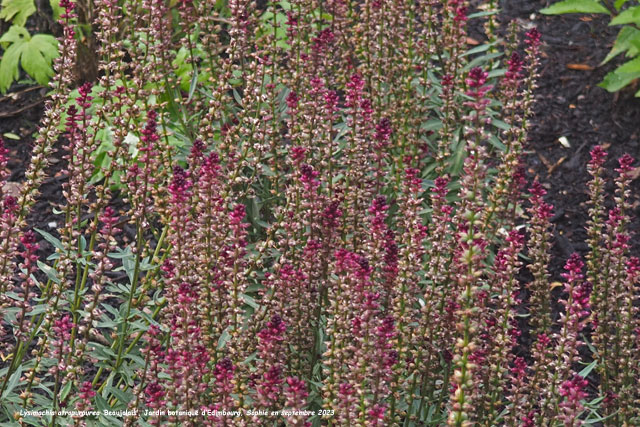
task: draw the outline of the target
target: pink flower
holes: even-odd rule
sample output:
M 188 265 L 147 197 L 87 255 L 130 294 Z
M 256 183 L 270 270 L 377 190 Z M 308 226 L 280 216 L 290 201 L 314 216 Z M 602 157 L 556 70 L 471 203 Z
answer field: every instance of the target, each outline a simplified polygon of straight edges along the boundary
M 467 19 L 467 7 L 463 6 L 459 6 L 461 7 L 456 8 L 456 16 L 454 17 L 454 21 L 457 22 L 461 23 L 466 21 Z
M 567 280 L 572 282 L 581 280 L 584 277 L 581 272 L 584 265 L 583 261 L 581 259 L 579 254 L 573 253 L 567 261 L 564 268 L 568 272 L 560 275 Z
M 189 199 L 190 195 L 188 191 L 191 187 L 191 183 L 187 172 L 183 168 L 179 166 L 174 166 L 173 173 L 173 178 L 171 183 L 169 186 L 169 191 L 173 197 L 173 203 L 180 204 L 185 203 Z
M 615 171 L 621 174 L 625 174 L 632 170 L 631 164 L 635 161 L 629 154 L 625 154 L 618 160 L 619 162 L 619 167 L 615 169 Z
M 341 203 L 338 201 L 333 201 L 323 210 L 322 217 L 323 225 L 329 229 L 338 227 L 339 221 L 343 214 L 339 207 Z
M 375 404 L 369 411 L 369 425 L 374 426 L 380 426 L 384 425 L 384 420 L 386 409 L 385 405 L 379 404 Z
M 576 421 L 583 407 L 581 402 L 587 395 L 584 390 L 587 387 L 588 383 L 585 379 L 577 375 L 573 379 L 564 381 L 560 387 L 560 395 L 566 398 L 560 405 L 561 410 L 563 412 L 559 418 L 564 422 L 565 426 L 570 426 L 579 425 Z
M 156 382 L 152 382 L 146 386 L 145 390 L 145 394 L 147 395 L 146 401 L 147 407 L 156 409 L 163 407 L 165 403 L 163 399 L 166 393 L 165 392 L 161 385 Z
M 590 152 L 591 159 L 588 164 L 593 168 L 598 168 L 602 166 L 606 160 L 607 154 L 601 146 L 597 145 Z
M 381 147 L 387 146 L 389 140 L 392 133 L 391 120 L 387 117 L 380 119 L 380 120 L 376 126 L 376 132 L 374 137 L 378 142 Z
M 81 411 L 85 410 L 91 407 L 91 399 L 97 394 L 92 388 L 92 383 L 89 381 L 84 381 L 79 388 L 78 398 L 80 399 L 76 403 L 76 410 Z
M 518 52 L 514 51 L 511 56 L 507 63 L 508 65 L 508 69 L 505 75 L 506 78 L 512 80 L 519 80 L 523 64 L 523 60 Z
M 296 92 L 292 91 L 287 95 L 286 99 L 286 103 L 290 111 L 292 111 L 296 109 L 298 105 L 299 99 Z
M 527 40 L 526 38 L 525 42 L 533 47 L 535 47 L 539 46 L 541 38 L 541 34 L 536 27 L 535 27 L 526 33 Z
M 471 88 L 465 93 L 476 100 L 473 102 L 466 102 L 465 104 L 479 111 L 483 111 L 490 101 L 484 97 L 492 87 L 491 85 L 485 85 L 488 77 L 488 73 L 484 71 L 479 67 L 474 67 L 469 72 L 464 82 Z

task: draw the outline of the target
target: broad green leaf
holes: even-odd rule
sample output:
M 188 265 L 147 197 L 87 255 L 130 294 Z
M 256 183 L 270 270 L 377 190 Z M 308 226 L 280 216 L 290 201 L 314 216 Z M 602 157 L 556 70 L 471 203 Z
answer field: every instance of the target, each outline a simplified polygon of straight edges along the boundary
M 554 4 L 547 8 L 540 10 L 541 13 L 549 15 L 572 13 L 592 13 L 609 14 L 609 12 L 599 1 L 593 0 L 565 0 Z
M 629 0 L 616 0 L 614 4 L 615 8 L 618 10 L 622 9 L 620 8 Z
M 490 78 L 500 77 L 504 76 L 507 70 L 506 68 L 497 68 L 499 69 L 492 70 L 488 72 L 488 78 L 492 79 Z
M 626 26 L 621 29 L 611 50 L 605 58 L 601 63 L 601 65 L 605 64 L 619 54 L 628 50 L 632 47 L 634 41 L 640 42 L 640 30 L 637 29 L 630 26 Z
M 640 34 L 639 32 L 638 36 L 633 38 L 629 40 L 629 48 L 625 55 L 628 58 L 634 58 L 639 55 L 640 51 Z
M 61 19 L 60 18 L 61 14 L 65 11 L 64 10 L 60 5 L 59 6 L 60 0 L 50 0 L 50 5 L 52 9 L 53 13 L 53 18 L 56 22 Z
M 19 47 L 14 44 L 7 49 L 5 51 L 0 62 L 0 92 L 5 92 L 11 85 L 11 83 L 19 78 L 19 60 L 21 52 Z
M 108 387 L 108 392 L 118 399 L 121 403 L 127 404 L 132 400 L 132 396 L 131 393 L 125 392 L 115 387 L 110 387 L 109 389 Z
M 22 68 L 41 85 L 46 85 L 53 74 L 53 70 L 51 66 L 52 60 L 57 54 L 57 48 L 55 44 L 55 38 L 49 35 L 36 35 L 31 40 L 23 51 L 21 59 Z M 47 41 L 48 38 L 53 39 L 53 44 Z
M 56 38 L 51 35 L 47 34 L 35 34 L 31 39 L 28 44 L 28 48 L 34 48 L 38 50 L 48 62 L 52 62 L 56 58 L 59 56 L 58 46 L 58 42 Z
M 421 129 L 428 131 L 435 131 L 441 129 L 443 126 L 442 121 L 438 119 L 432 119 L 421 125 Z
M 635 79 L 640 77 L 640 72 L 632 73 L 620 74 L 614 71 L 607 74 L 603 80 L 598 86 L 603 88 L 610 92 L 615 92 L 621 89 L 626 86 Z
M 29 33 L 24 27 L 13 25 L 5 34 L 0 37 L 0 44 L 5 49 L 9 44 L 27 42 L 32 38 Z
M 2 0 L 0 11 L 0 18 L 8 22 L 10 21 L 14 24 L 21 27 L 25 25 L 28 17 L 36 11 L 34 0 Z
M 640 23 L 640 6 L 635 6 L 627 9 L 622 12 L 617 16 L 613 18 L 609 24 L 610 26 L 615 25 L 621 25 L 634 23 L 636 24 Z
M 108 403 L 106 399 L 99 394 L 96 394 L 95 398 L 97 409 L 102 412 L 105 411 L 109 411 L 112 409 Z
M 123 268 L 125 271 L 128 277 L 130 283 L 133 283 L 135 274 L 135 260 L 133 255 L 129 257 L 122 258 Z
M 620 74 L 635 73 L 640 72 L 640 57 L 629 61 L 618 67 L 614 72 L 618 74 Z
M 463 71 L 467 71 L 477 66 L 483 67 L 485 64 L 492 63 L 492 59 L 493 60 L 500 57 L 505 54 L 501 52 L 494 52 L 496 53 L 491 53 L 477 57 L 463 67 Z
M 476 54 L 479 53 L 484 52 L 495 46 L 499 42 L 495 41 L 497 42 L 488 43 L 481 45 L 475 47 L 465 52 L 461 55 L 463 57 Z
M 18 65 L 20 64 L 24 70 L 40 84 L 45 85 L 53 74 L 52 63 L 53 59 L 59 55 L 57 45 L 57 41 L 52 35 L 38 34 L 32 37 L 25 29 L 14 25 L 10 29 L 7 33 L 0 38 L 0 42 L 6 49 L 0 63 L 0 91 L 5 92 L 14 80 L 19 79 L 19 72 Z
M 492 119 L 492 125 L 498 128 L 506 131 L 512 128 L 511 127 L 511 126 L 505 122 L 501 120 L 496 119 Z

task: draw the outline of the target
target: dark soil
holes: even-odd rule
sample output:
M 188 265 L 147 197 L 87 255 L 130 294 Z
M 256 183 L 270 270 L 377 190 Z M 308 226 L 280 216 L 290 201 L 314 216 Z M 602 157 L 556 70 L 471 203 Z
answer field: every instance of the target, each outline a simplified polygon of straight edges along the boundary
M 584 256 L 588 253 L 585 228 L 588 220 L 588 194 L 587 183 L 591 179 L 585 167 L 590 158 L 589 152 L 596 145 L 604 146 L 610 157 L 605 165 L 609 182 L 605 190 L 611 203 L 615 187 L 611 181 L 616 176 L 614 170 L 618 165 L 617 159 L 627 152 L 637 159 L 640 155 L 637 125 L 640 121 L 640 99 L 633 97 L 638 88 L 634 86 L 612 95 L 598 85 L 606 74 L 620 64 L 621 59 L 614 60 L 604 66 L 599 65 L 611 48 L 619 29 L 609 27 L 607 17 L 600 15 L 577 15 L 545 16 L 536 11 L 554 2 L 549 0 L 533 1 L 504 1 L 502 19 L 509 20 L 516 19 L 523 29 L 536 26 L 542 34 L 543 46 L 539 81 L 535 96 L 534 115 L 528 135 L 528 153 L 524 159 L 530 179 L 537 178 L 548 191 L 547 201 L 554 205 L 554 244 L 550 269 L 552 280 L 560 280 L 565 262 L 574 251 Z M 640 192 L 640 180 L 636 179 L 632 183 L 633 210 L 629 230 L 636 235 L 630 240 L 632 256 L 640 256 L 640 206 L 638 199 Z M 534 338 L 525 319 L 520 319 L 521 332 L 519 354 L 527 358 Z M 589 376 L 591 394 L 596 397 L 599 379 L 594 371 Z M 554 290 L 554 316 L 558 315 L 557 299 L 561 296 L 562 286 Z M 589 362 L 592 356 L 585 346 L 581 348 L 582 360 Z M 558 140 L 564 136 L 571 145 L 567 148 Z M 585 331 L 587 338 L 591 331 Z
M 555 206 L 555 242 L 551 271 L 554 279 L 558 279 L 567 258 L 575 251 L 584 256 L 587 252 L 585 225 L 588 219 L 587 184 L 590 178 L 586 170 L 590 150 L 597 144 L 605 146 L 610 158 L 605 165 L 609 169 L 608 178 L 614 178 L 618 159 L 626 152 L 637 158 L 640 154 L 637 125 L 640 121 L 640 99 L 633 97 L 638 88 L 628 88 L 616 94 L 612 94 L 597 86 L 606 74 L 620 64 L 620 60 L 614 60 L 604 66 L 598 66 L 610 50 L 619 28 L 609 27 L 607 16 L 570 14 L 550 17 L 536 12 L 554 1 L 505 1 L 502 19 L 515 19 L 525 28 L 535 25 L 542 34 L 543 54 L 535 100 L 535 113 L 529 133 L 529 152 L 525 159 L 529 174 L 539 179 L 548 191 L 547 201 Z M 630 229 L 637 234 L 640 230 L 640 210 L 637 200 L 640 193 L 640 180 L 635 179 L 632 184 L 634 207 Z M 636 237 L 631 240 L 633 255 L 640 256 L 640 240 Z M 569 141 L 570 147 L 566 148 L 558 141 L 563 136 Z M 613 194 L 614 187 L 611 183 L 606 189 L 607 193 Z

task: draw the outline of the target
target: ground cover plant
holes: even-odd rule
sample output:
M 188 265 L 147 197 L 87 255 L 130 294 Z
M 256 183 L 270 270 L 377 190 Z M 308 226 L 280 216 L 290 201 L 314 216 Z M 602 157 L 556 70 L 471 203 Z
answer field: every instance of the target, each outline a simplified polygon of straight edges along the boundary
M 317 425 L 537 425 L 638 422 L 638 395 L 632 384 L 638 376 L 636 294 L 640 263 L 628 253 L 630 156 L 620 159 L 614 200 L 606 202 L 602 148 L 592 150 L 590 194 L 589 257 L 570 256 L 563 283 L 550 283 L 548 272 L 552 207 L 544 202 L 545 190 L 536 182 L 526 185 L 520 158 L 526 138 L 541 37 L 535 28 L 522 35 L 511 30 L 504 53 L 497 39 L 491 4 L 474 19 L 485 19 L 490 43 L 467 51 L 465 27 L 471 13 L 462 2 L 281 2 L 275 3 L 119 2 L 96 1 L 95 33 L 100 47 L 101 81 L 74 86 L 74 4 L 62 1 L 64 34 L 42 129 L 18 197 L 2 193 L 0 268 L 4 335 L 1 401 L 4 422 L 32 424 Z M 48 158 L 60 136 L 67 148 L 65 202 L 57 207 L 63 225 L 53 233 L 27 227 L 26 216 L 47 173 Z M 550 291 L 558 285 L 563 288 L 560 312 L 552 308 Z M 42 238 L 55 249 L 44 255 L 37 251 Z M 528 346 L 521 333 L 534 336 Z
M 53 74 L 52 63 L 54 58 L 58 55 L 57 40 L 52 34 L 31 34 L 26 27 L 27 19 L 37 12 L 34 0 L 3 0 L 0 5 L 0 20 L 4 21 L 4 25 L 11 26 L 5 32 L 1 21 L 0 26 L 3 32 L 0 38 L 0 47 L 3 52 L 0 61 L 0 92 L 4 94 L 13 82 L 20 79 L 20 70 L 23 70 L 40 84 L 46 85 Z M 52 0 L 49 5 L 53 12 L 50 20 L 57 19 L 61 11 L 57 0 Z
M 607 56 L 602 59 L 601 65 L 605 64 L 617 56 L 624 53 L 626 58 L 631 58 L 606 75 L 600 85 L 611 92 L 615 92 L 629 85 L 640 76 L 640 61 L 638 47 L 640 39 L 640 6 L 637 1 L 617 0 L 613 2 L 605 0 L 563 0 L 541 10 L 542 13 L 549 14 L 583 13 L 590 14 L 609 14 L 611 19 L 609 26 L 622 26 L 611 50 Z M 640 92 L 636 92 L 636 97 L 640 96 Z

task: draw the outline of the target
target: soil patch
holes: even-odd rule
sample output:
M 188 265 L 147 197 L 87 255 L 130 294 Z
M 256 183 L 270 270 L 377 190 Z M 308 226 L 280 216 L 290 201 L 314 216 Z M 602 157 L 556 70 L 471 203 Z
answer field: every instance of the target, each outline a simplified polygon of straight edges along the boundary
M 547 202 L 554 204 L 555 243 L 551 271 L 555 280 L 559 279 L 566 259 L 574 252 L 584 255 L 588 252 L 585 227 L 588 219 L 587 186 L 590 177 L 586 169 L 590 150 L 597 144 L 605 146 L 609 156 L 605 166 L 608 170 L 607 176 L 612 179 L 615 175 L 614 169 L 618 166 L 617 159 L 627 152 L 637 158 L 640 153 L 637 123 L 640 123 L 640 99 L 633 97 L 638 88 L 628 88 L 614 95 L 597 86 L 606 74 L 621 63 L 617 59 L 604 66 L 598 66 L 610 50 L 619 28 L 609 27 L 608 16 L 575 14 L 555 16 L 540 15 L 537 10 L 548 5 L 554 1 L 538 2 L 510 2 L 503 12 L 502 20 L 516 19 L 523 26 L 536 26 L 542 34 L 543 43 L 540 73 L 534 107 L 535 115 L 531 121 L 528 151 L 525 160 L 530 175 L 539 179 L 548 191 Z M 640 230 L 640 205 L 637 200 L 640 193 L 640 179 L 632 181 L 632 195 L 634 202 L 630 229 L 637 234 Z M 632 255 L 640 256 L 640 239 L 632 238 Z M 613 194 L 614 186 L 610 184 L 605 188 L 609 196 Z M 563 136 L 570 144 L 566 148 L 560 141 Z

